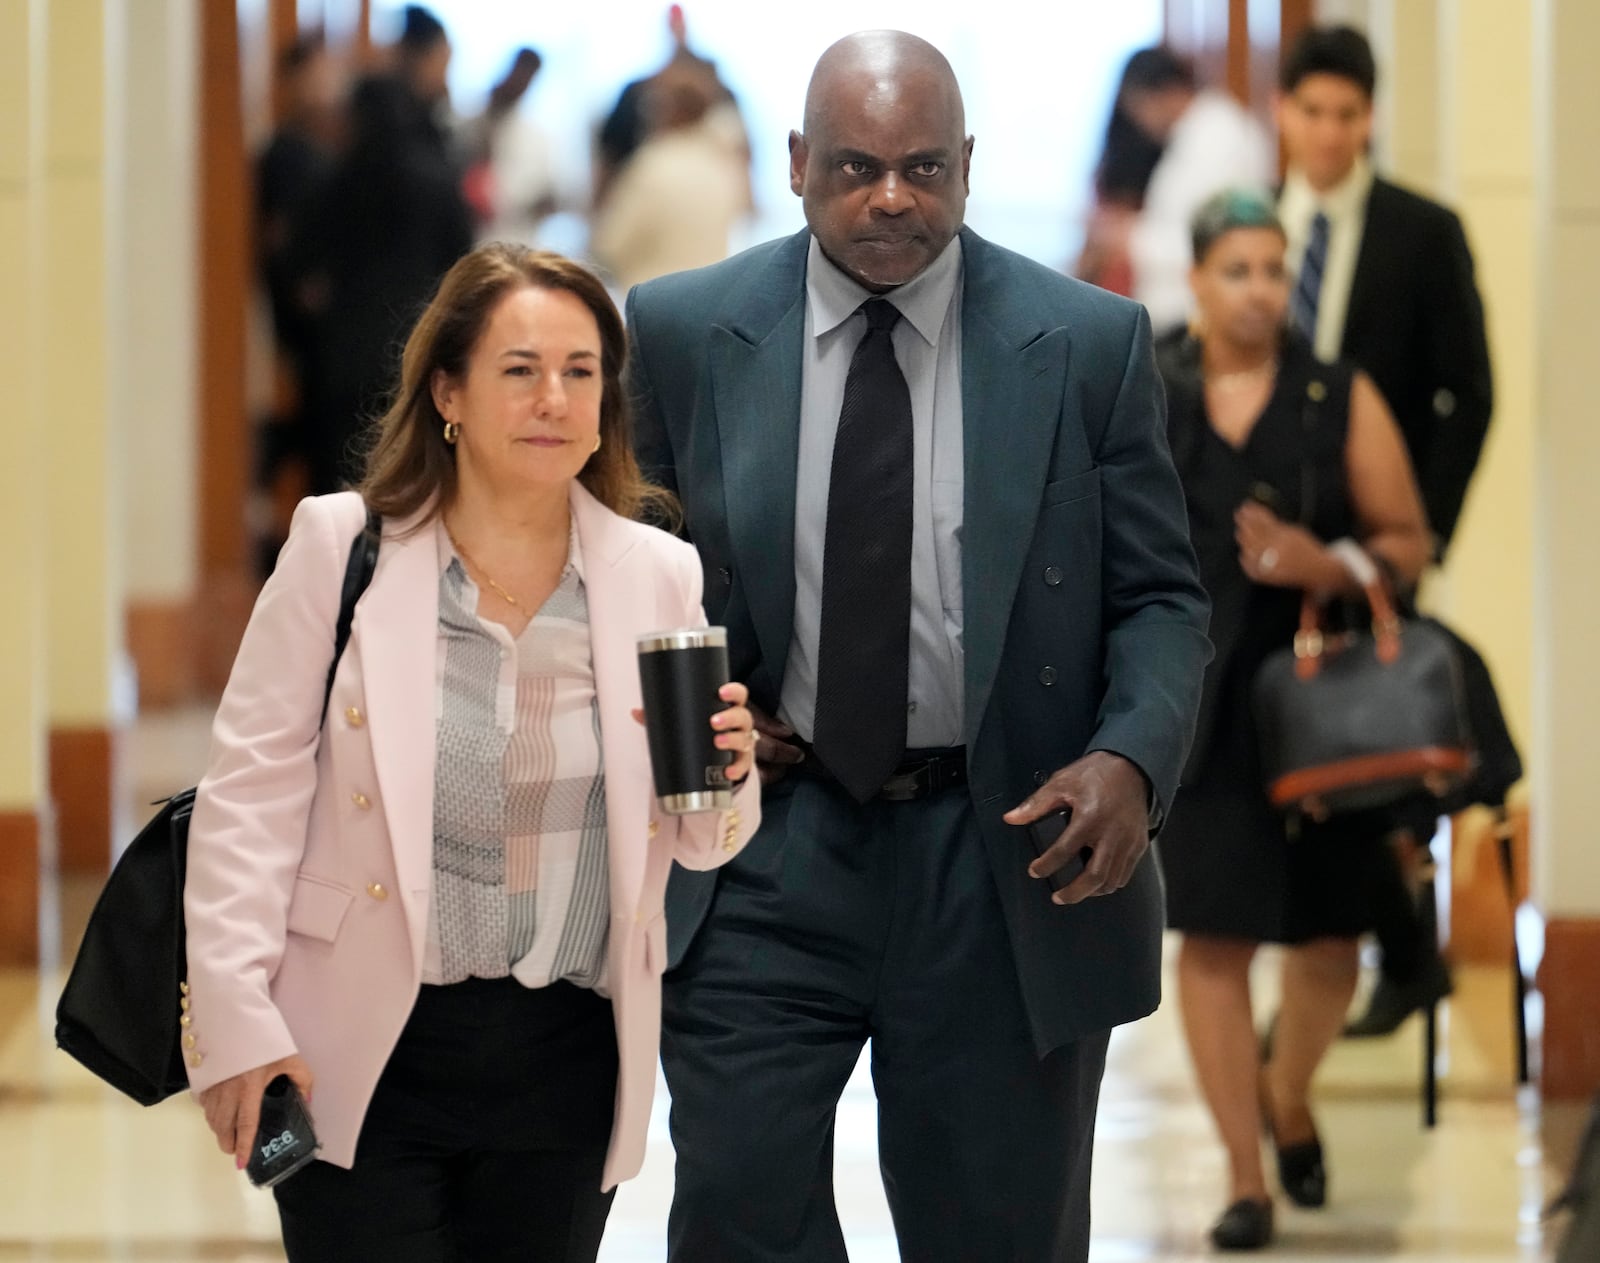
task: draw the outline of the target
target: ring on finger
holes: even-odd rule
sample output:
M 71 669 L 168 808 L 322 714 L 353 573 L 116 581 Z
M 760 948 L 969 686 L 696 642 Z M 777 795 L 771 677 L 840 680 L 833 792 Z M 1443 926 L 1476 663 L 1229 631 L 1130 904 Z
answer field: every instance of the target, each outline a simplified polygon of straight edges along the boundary
M 1261 571 L 1266 572 L 1272 571 L 1278 563 L 1279 559 L 1278 551 L 1272 547 L 1268 547 L 1259 554 L 1258 564 Z

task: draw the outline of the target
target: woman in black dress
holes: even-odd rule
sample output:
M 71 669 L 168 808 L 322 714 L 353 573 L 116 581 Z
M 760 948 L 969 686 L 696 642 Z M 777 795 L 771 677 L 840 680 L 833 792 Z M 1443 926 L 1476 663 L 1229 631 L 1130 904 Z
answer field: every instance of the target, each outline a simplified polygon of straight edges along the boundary
M 1376 387 L 1350 364 L 1320 364 L 1304 341 L 1284 328 L 1290 285 L 1285 268 L 1285 236 L 1268 199 L 1255 193 L 1226 192 L 1208 202 L 1195 217 L 1193 285 L 1199 313 L 1195 327 L 1157 346 L 1169 403 L 1169 436 L 1188 499 L 1191 533 L 1213 608 L 1211 635 L 1217 652 L 1206 679 L 1195 748 L 1158 850 L 1167 885 L 1170 926 L 1184 934 L 1178 965 L 1180 1001 L 1190 1054 L 1231 1163 L 1230 1205 L 1211 1233 L 1219 1248 L 1260 1248 L 1272 1238 L 1272 1212 L 1258 1140 L 1265 1126 L 1276 1142 L 1281 1185 L 1303 1207 L 1324 1204 L 1326 1177 L 1308 1098 L 1312 1076 L 1341 1027 L 1357 978 L 1357 939 L 1368 927 L 1369 889 L 1390 857 L 1381 820 L 1346 816 L 1291 828 L 1265 797 L 1249 687 L 1264 657 L 1293 641 L 1303 589 L 1338 597 L 1360 593 L 1342 557 L 1359 547 L 1402 585 L 1416 581 L 1429 555 L 1425 518 L 1401 436 Z M 1270 1062 L 1262 1066 L 1251 1014 L 1248 968 L 1260 943 L 1284 943 L 1283 992 Z

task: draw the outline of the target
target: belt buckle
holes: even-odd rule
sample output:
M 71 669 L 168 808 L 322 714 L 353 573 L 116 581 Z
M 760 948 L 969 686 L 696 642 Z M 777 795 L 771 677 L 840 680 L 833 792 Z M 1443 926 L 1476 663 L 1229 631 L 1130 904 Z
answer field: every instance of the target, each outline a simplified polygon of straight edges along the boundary
M 927 788 L 927 771 L 928 765 L 924 764 L 909 771 L 897 772 L 886 781 L 880 790 L 878 796 L 882 800 L 894 802 L 915 800 L 925 796 L 929 792 Z

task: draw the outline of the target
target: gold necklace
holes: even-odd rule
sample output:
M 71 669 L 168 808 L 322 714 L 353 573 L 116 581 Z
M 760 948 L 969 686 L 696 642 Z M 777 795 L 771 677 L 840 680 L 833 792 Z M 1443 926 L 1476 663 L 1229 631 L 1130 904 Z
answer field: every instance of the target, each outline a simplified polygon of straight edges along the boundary
M 1275 356 L 1253 368 L 1215 375 L 1203 375 L 1202 380 L 1207 385 L 1226 389 L 1270 374 L 1276 371 L 1278 364 L 1277 357 Z
M 445 528 L 453 547 L 463 560 L 485 580 L 493 591 L 515 609 L 522 611 L 522 603 L 501 585 L 459 544 L 447 524 Z

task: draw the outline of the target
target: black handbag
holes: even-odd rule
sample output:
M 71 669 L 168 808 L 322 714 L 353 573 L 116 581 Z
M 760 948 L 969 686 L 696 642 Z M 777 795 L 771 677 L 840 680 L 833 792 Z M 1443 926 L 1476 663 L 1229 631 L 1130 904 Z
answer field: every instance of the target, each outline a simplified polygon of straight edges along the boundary
M 111 872 L 88 921 L 77 956 L 57 1006 L 55 1035 L 58 1046 L 111 1086 L 147 1106 L 187 1088 L 181 1043 L 187 971 L 183 903 L 188 831 L 196 791 L 192 787 L 170 797 L 134 839 Z M 325 720 L 335 669 L 349 638 L 356 603 L 371 581 L 379 550 L 381 519 L 369 510 L 365 526 L 352 543 L 344 577 L 333 653 L 321 711 Z
M 1303 598 L 1300 629 L 1292 645 L 1272 653 L 1259 668 L 1252 688 L 1267 795 L 1274 806 L 1320 819 L 1347 812 L 1393 807 L 1417 796 L 1441 800 L 1467 782 L 1477 764 L 1459 660 L 1451 636 L 1428 619 L 1401 619 L 1380 583 L 1366 586 L 1373 625 L 1335 635 L 1324 631 L 1321 606 L 1309 593 Z

